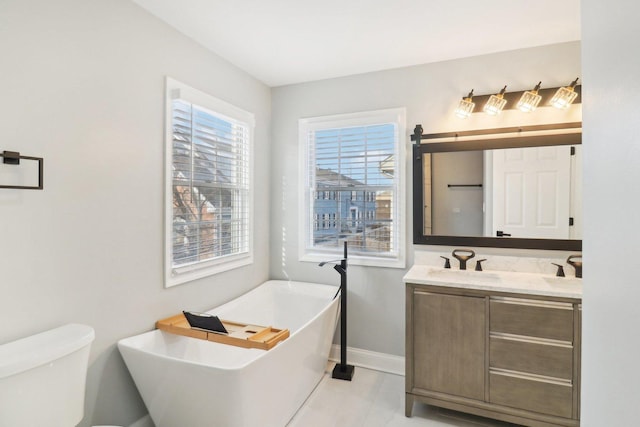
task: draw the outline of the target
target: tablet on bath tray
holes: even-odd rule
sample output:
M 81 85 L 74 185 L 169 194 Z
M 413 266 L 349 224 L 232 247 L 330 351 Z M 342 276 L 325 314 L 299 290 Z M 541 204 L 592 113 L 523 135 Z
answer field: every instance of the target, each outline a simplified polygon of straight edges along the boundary
M 228 332 L 218 317 L 214 315 L 207 313 L 200 313 L 185 311 L 183 313 L 188 322 L 191 327 L 219 333 L 227 334 Z

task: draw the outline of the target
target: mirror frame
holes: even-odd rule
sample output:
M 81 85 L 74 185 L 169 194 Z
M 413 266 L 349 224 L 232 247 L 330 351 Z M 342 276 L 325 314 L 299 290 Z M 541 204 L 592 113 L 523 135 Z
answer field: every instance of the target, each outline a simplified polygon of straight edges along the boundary
M 437 245 L 529 249 L 578 251 L 582 251 L 582 240 L 572 239 L 511 238 L 497 237 L 456 236 L 442 235 L 426 235 L 422 234 L 424 227 L 423 155 L 432 153 L 530 147 L 565 145 L 582 145 L 581 122 L 488 129 L 472 131 L 430 134 L 422 135 L 422 125 L 417 125 L 411 138 L 415 143 L 413 147 L 413 243 L 421 245 Z M 444 142 L 422 143 L 420 141 L 453 138 L 454 142 Z M 568 129 L 581 129 L 577 132 L 569 133 L 553 133 L 554 130 L 565 130 Z M 542 135 L 527 135 L 527 132 L 539 133 L 541 130 L 549 133 Z M 512 134 L 517 133 L 517 137 L 499 136 L 503 134 Z M 463 141 L 455 141 L 459 137 L 472 137 Z M 484 136 L 480 139 L 473 139 L 474 136 Z

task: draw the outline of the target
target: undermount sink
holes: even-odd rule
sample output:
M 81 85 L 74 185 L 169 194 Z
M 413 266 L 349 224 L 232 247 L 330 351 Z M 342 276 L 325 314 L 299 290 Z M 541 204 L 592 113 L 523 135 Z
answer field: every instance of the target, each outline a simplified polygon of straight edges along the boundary
M 430 279 L 437 280 L 459 282 L 459 281 L 466 282 L 471 281 L 481 283 L 498 283 L 501 281 L 501 277 L 497 274 L 486 272 L 469 270 L 438 269 L 434 268 L 429 270 L 428 275 Z
M 544 281 L 550 285 L 559 286 L 574 286 L 579 285 L 582 283 L 580 278 L 572 277 L 543 277 Z

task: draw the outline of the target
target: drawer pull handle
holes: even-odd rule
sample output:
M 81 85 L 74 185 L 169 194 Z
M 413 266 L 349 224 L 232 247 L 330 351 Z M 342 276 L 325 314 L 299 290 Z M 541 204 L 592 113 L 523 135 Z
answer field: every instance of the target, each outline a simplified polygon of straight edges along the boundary
M 538 300 L 517 298 L 492 296 L 491 301 L 499 303 L 521 305 L 526 306 L 530 306 L 550 308 L 568 310 L 573 310 L 573 304 L 564 302 Z
M 490 338 L 500 339 L 514 341 L 530 343 L 535 344 L 556 346 L 559 347 L 573 348 L 572 342 L 563 340 L 558 340 L 547 338 L 535 337 L 520 335 L 498 332 L 490 332 Z
M 570 387 L 574 386 L 571 380 L 569 380 L 558 378 L 520 372 L 497 368 L 490 368 L 490 374 L 505 376 L 526 380 L 530 381 L 534 381 L 553 384 L 563 386 Z

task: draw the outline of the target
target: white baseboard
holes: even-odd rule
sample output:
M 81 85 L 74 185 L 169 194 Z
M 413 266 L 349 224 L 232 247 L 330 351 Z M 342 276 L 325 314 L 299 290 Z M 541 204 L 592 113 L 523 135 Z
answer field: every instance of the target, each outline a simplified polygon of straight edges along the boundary
M 405 375 L 405 357 L 381 353 L 362 349 L 347 347 L 347 362 L 352 365 L 403 376 Z M 333 344 L 331 350 L 329 357 L 330 360 L 340 362 L 340 346 Z
M 155 426 L 152 420 L 148 414 L 136 421 L 128 427 L 155 427 Z

